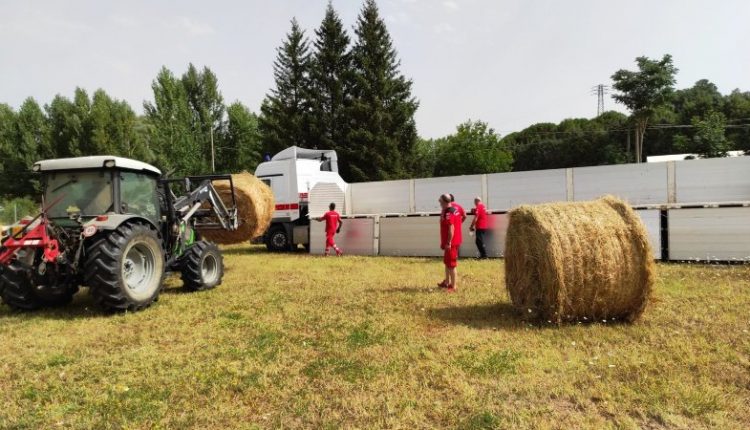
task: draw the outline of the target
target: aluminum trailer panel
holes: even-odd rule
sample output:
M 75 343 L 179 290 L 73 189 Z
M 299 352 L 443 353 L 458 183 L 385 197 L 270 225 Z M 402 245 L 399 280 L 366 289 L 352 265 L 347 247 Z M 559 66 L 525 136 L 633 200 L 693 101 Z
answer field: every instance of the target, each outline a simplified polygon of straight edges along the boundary
M 750 261 L 750 208 L 746 207 L 736 208 L 718 208 L 672 209 L 668 210 L 669 234 L 669 260 L 733 261 Z
M 661 210 L 636 210 L 636 212 L 640 217 L 647 231 L 654 258 L 658 260 L 661 259 Z
M 368 255 L 366 256 L 378 255 L 374 245 L 374 228 L 375 222 L 374 218 L 344 218 L 341 232 L 335 236 L 336 243 L 343 251 L 346 255 Z M 325 223 L 312 221 L 311 224 L 310 234 L 311 246 L 310 253 L 320 255 L 324 253 L 325 245 Z
M 610 194 L 621 198 L 634 205 L 643 204 L 659 204 L 668 202 L 668 188 L 667 163 L 637 164 L 615 165 L 573 168 L 573 195 L 575 201 L 592 200 Z
M 415 212 L 419 213 L 424 212 L 440 212 L 441 210 L 438 200 L 441 194 L 452 193 L 459 204 L 468 212 L 474 205 L 474 198 L 478 196 L 482 197 L 482 175 L 470 175 L 468 176 L 461 176 L 445 177 L 425 179 L 416 179 L 414 182 L 414 192 Z
M 380 255 L 389 256 L 442 256 L 444 252 L 440 249 L 439 216 L 419 216 L 417 217 L 388 217 L 380 218 L 380 232 L 379 241 Z
M 489 257 L 502 257 L 504 253 L 506 233 L 508 225 L 508 214 L 489 214 L 488 219 L 489 227 L 485 239 L 485 248 Z M 463 225 L 463 242 L 459 250 L 461 258 L 471 258 L 478 257 L 478 251 L 475 243 L 476 237 L 471 235 L 469 230 L 473 216 L 470 215 Z
M 750 201 L 750 156 L 731 158 L 720 158 L 700 160 L 688 160 L 675 162 L 676 202 L 681 203 L 716 202 Z
M 567 178 L 565 169 L 554 169 L 552 170 L 531 171 L 491 174 L 487 175 L 487 198 L 486 205 L 488 209 L 500 211 L 509 210 L 521 204 L 530 204 L 563 201 L 567 200 Z
M 351 214 L 375 214 L 398 213 L 408 213 L 412 212 L 410 201 L 411 189 L 411 180 L 400 180 L 396 181 L 372 182 L 350 184 L 351 190 Z

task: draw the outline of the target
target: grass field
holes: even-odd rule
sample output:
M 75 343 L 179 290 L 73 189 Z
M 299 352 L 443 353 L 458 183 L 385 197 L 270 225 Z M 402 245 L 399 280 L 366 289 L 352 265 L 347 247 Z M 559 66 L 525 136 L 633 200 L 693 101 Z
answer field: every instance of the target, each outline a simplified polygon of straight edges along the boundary
M 448 295 L 433 288 L 442 268 L 439 260 L 411 258 L 323 258 L 304 255 L 269 255 L 259 248 L 235 247 L 225 250 L 227 270 L 223 286 L 206 293 L 182 293 L 178 279 L 172 279 L 156 305 L 141 313 L 118 315 L 99 314 L 86 294 L 80 294 L 69 307 L 27 314 L 12 313 L 5 305 L 0 308 L 0 423 L 1 428 L 459 428 L 471 429 L 490 428 L 750 428 L 750 266 L 659 265 L 655 300 L 640 322 L 632 326 L 609 322 L 557 327 L 526 324 L 513 313 L 503 286 L 502 261 L 466 261 L 459 267 L 463 282 L 458 293 Z

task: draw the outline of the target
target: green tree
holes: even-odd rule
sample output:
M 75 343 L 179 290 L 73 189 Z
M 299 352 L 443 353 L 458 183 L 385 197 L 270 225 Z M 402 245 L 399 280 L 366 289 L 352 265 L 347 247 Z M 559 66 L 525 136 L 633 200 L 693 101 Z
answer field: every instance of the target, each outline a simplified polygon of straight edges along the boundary
M 435 176 L 444 176 L 474 174 L 480 174 L 510 171 L 513 164 L 512 154 L 501 140 L 499 135 L 485 123 L 480 121 L 468 121 L 458 126 L 455 134 L 450 135 L 436 142 Z
M 261 133 L 264 151 L 273 154 L 291 146 L 311 147 L 310 136 L 310 79 L 311 57 L 309 51 L 309 42 L 297 22 L 295 18 L 291 22 L 291 29 L 281 47 L 277 48 L 277 57 L 274 63 L 274 71 L 275 87 L 266 97 L 261 107 L 261 114 L 259 120 L 259 128 Z
M 314 51 L 310 75 L 311 99 L 311 144 L 315 147 L 329 149 L 338 149 L 346 139 L 348 127 L 345 107 L 345 103 L 348 93 L 347 83 L 351 72 L 351 60 L 347 51 L 350 40 L 338 15 L 329 1 L 325 16 L 320 26 L 315 32 Z M 342 164 L 348 160 L 341 159 Z
M 747 155 L 750 155 L 750 127 L 742 125 L 745 124 L 750 124 L 750 92 L 743 92 L 736 88 L 733 92 L 725 96 L 724 111 L 728 121 L 735 126 L 727 130 L 727 138 L 730 142 L 730 146 L 734 149 L 739 150 L 745 150 Z
M 693 118 L 692 122 L 695 132 L 691 140 L 681 135 L 676 142 L 677 148 L 684 152 L 696 153 L 702 158 L 726 157 L 730 149 L 728 140 L 725 135 L 726 119 L 722 113 L 718 112 L 709 112 L 702 118 L 697 117 Z
M 703 79 L 696 82 L 693 87 L 675 91 L 672 97 L 673 110 L 678 114 L 677 120 L 679 124 L 688 124 L 696 117 L 702 117 L 713 111 L 722 112 L 725 103 L 724 98 L 715 85 L 706 79 Z
M 353 68 L 351 86 L 351 97 L 346 111 L 350 126 L 346 147 L 341 148 L 343 163 L 342 173 L 345 179 L 353 181 L 395 179 L 411 176 L 415 156 L 414 152 L 417 136 L 414 115 L 419 103 L 411 96 L 412 82 L 404 77 L 399 70 L 400 64 L 390 36 L 374 0 L 366 0 L 355 27 L 356 40 L 351 52 Z
M 76 88 L 76 102 L 58 94 L 53 99 L 45 108 L 49 123 L 51 152 L 58 158 L 67 157 L 76 157 L 82 155 L 86 146 L 86 123 L 88 115 L 86 104 L 87 96 L 84 90 Z
M 4 157 L 7 163 L 8 170 L 16 172 L 14 176 L 19 179 L 9 183 L 9 193 L 16 196 L 33 196 L 39 189 L 39 184 L 36 175 L 32 174 L 30 169 L 34 162 L 52 156 L 49 141 L 49 132 L 46 118 L 42 109 L 33 98 L 28 98 L 22 104 L 18 112 L 14 136 L 14 150 Z
M 424 178 L 433 177 L 435 174 L 435 168 L 436 164 L 438 141 L 442 141 L 445 139 L 425 139 L 419 138 L 415 144 L 413 165 L 412 170 L 413 177 L 418 178 Z
M 261 144 L 257 116 L 245 106 L 239 102 L 235 102 L 227 108 L 227 118 L 220 145 L 217 149 L 217 170 L 227 172 L 253 171 L 261 159 Z
M 87 155 L 100 154 L 109 154 L 127 157 L 147 162 L 152 161 L 152 156 L 146 148 L 142 136 L 136 131 L 137 116 L 127 102 L 113 99 L 103 90 L 99 89 L 94 94 L 92 98 L 90 118 L 88 122 L 90 127 L 90 147 Z
M 193 133 L 193 116 L 182 81 L 178 79 L 167 69 L 163 67 L 152 84 L 154 102 L 144 102 L 146 132 L 148 145 L 155 154 L 157 164 L 167 172 L 173 172 L 177 175 L 186 175 L 199 173 L 204 165 L 201 148 Z
M 670 101 L 677 71 L 673 64 L 671 55 L 666 54 L 661 60 L 653 60 L 646 57 L 638 57 L 636 61 L 639 71 L 619 70 L 612 75 L 613 88 L 619 92 L 613 96 L 616 101 L 623 104 L 631 111 L 635 128 L 635 154 L 637 162 L 642 162 L 644 154 L 643 149 L 644 137 L 649 120 L 653 117 L 656 110 Z
M 192 123 L 191 128 L 200 156 L 198 157 L 201 163 L 199 168 L 201 172 L 213 171 L 215 162 L 214 157 L 216 141 L 223 125 L 223 120 L 225 109 L 222 96 L 218 88 L 218 80 L 216 76 L 208 67 L 204 67 L 202 71 L 198 71 L 194 64 L 189 64 L 188 70 L 183 75 L 181 79 L 192 115 Z
M 16 124 L 16 114 L 12 108 L 6 104 L 0 103 L 0 173 L 5 177 L 10 177 L 13 173 L 10 166 L 9 159 L 10 155 L 16 150 L 14 131 Z M 8 195 L 12 181 L 4 180 L 0 182 L 0 195 Z

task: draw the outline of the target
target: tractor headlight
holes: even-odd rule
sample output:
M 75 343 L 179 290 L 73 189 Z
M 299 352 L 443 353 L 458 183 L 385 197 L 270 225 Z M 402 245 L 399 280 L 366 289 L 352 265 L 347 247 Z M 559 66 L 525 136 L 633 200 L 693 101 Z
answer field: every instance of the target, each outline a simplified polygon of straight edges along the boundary
M 115 160 L 105 160 L 104 163 L 104 167 L 110 168 L 115 167 Z

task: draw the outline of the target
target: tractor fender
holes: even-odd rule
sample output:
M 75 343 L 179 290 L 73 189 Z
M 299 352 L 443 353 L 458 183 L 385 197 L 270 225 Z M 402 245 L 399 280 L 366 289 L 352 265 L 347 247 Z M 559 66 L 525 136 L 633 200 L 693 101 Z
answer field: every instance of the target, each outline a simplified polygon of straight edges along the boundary
M 107 231 L 111 231 L 116 229 L 124 223 L 131 221 L 135 221 L 153 226 L 157 232 L 160 232 L 159 226 L 155 225 L 153 221 L 141 216 L 129 214 L 108 214 L 96 217 L 82 224 L 85 233 L 87 227 L 92 226 L 96 228 L 96 232 Z

